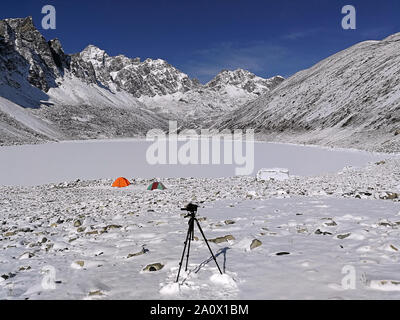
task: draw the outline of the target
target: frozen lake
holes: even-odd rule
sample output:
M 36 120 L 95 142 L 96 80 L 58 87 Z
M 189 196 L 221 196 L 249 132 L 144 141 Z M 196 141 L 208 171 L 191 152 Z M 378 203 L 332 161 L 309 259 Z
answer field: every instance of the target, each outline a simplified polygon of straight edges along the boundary
M 49 183 L 55 183 L 80 179 L 114 178 L 124 176 L 129 179 L 137 177 L 146 178 L 160 177 L 221 177 L 234 176 L 237 164 L 223 165 L 181 165 L 150 165 L 146 159 L 146 152 L 151 143 L 144 140 L 122 140 L 75 141 L 35 145 L 0 147 L 0 185 L 37 185 Z M 275 167 L 288 168 L 291 175 L 314 175 L 337 171 L 346 166 L 362 166 L 372 161 L 379 161 L 389 156 L 351 150 L 333 149 L 319 147 L 272 143 L 256 142 L 254 149 L 254 176 L 260 168 L 270 168 Z M 221 154 L 223 154 L 223 148 L 221 144 Z

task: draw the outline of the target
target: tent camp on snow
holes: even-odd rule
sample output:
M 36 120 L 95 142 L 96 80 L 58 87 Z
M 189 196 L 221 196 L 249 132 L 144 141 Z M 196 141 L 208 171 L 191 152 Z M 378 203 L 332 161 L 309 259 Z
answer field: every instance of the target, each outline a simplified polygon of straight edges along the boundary
M 116 187 L 121 188 L 129 186 L 131 183 L 127 179 L 123 177 L 120 177 L 116 179 L 112 185 L 112 187 Z
M 148 186 L 147 190 L 165 190 L 166 188 L 161 182 L 157 182 L 157 181 L 152 183 Z
M 131 184 L 128 179 L 127 179 L 123 177 L 119 177 L 113 182 L 112 187 L 114 187 L 123 188 L 128 186 L 131 185 Z M 165 190 L 166 188 L 163 183 L 157 181 L 153 181 L 146 189 L 151 191 L 154 190 Z

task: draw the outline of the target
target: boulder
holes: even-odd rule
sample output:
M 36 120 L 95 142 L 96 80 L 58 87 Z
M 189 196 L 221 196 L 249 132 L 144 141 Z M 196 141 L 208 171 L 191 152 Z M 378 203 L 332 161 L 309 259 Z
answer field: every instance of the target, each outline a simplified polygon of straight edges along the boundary
M 207 241 L 212 242 L 218 244 L 224 242 L 230 241 L 231 240 L 235 240 L 235 238 L 231 235 L 227 235 L 223 237 L 218 237 L 214 239 L 210 239 Z
M 262 242 L 260 240 L 256 239 L 254 239 L 251 244 L 250 246 L 250 250 L 252 250 L 262 245 Z
M 154 272 L 157 271 L 161 270 L 164 266 L 163 264 L 159 263 L 153 263 L 155 264 L 150 264 L 146 266 L 143 270 L 144 271 Z

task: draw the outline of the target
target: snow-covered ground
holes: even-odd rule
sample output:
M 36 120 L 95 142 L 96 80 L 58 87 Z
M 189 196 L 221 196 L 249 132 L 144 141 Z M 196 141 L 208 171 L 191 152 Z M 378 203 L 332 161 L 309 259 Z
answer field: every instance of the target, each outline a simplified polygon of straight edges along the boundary
M 4 147 L 0 148 L 0 162 L 4 170 L 0 170 L 0 185 L 38 185 L 48 183 L 55 183 L 74 180 L 110 178 L 122 176 L 147 178 L 160 177 L 226 177 L 235 176 L 235 167 L 242 167 L 242 165 L 237 166 L 234 161 L 232 165 L 149 165 L 146 159 L 146 151 L 151 143 L 138 139 L 123 139 L 119 140 L 104 140 L 80 141 Z M 274 143 L 256 142 L 254 149 L 254 177 L 259 169 L 264 168 L 282 167 L 288 168 L 291 175 L 314 175 L 337 171 L 346 166 L 365 166 L 368 162 L 383 160 L 387 155 L 360 151 Z M 223 154 L 223 144 L 219 150 Z M 211 142 L 210 143 L 210 155 L 212 155 Z
M 400 299 L 400 278 L 398 271 L 400 256 L 400 208 L 399 204 L 400 184 L 400 159 L 389 159 L 360 168 L 347 168 L 338 172 L 309 177 L 295 177 L 281 182 L 257 182 L 255 177 L 215 178 L 169 178 L 161 179 L 168 189 L 161 191 L 146 191 L 150 179 L 136 179 L 131 186 L 123 189 L 111 188 L 111 179 L 52 184 L 33 187 L 0 187 L 0 224 L 1 228 L 0 275 L 0 299 L 48 299 L 52 298 L 83 299 L 295 299 Z M 182 217 L 181 207 L 189 201 L 201 203 L 199 211 L 200 222 L 211 245 L 226 275 L 220 276 L 197 229 L 195 235 L 200 239 L 193 241 L 188 272 L 182 274 L 179 285 L 174 283 L 187 229 L 187 220 Z M 350 270 L 355 273 L 355 290 L 345 290 L 341 282 Z M 155 264 L 157 271 L 143 271 L 149 264 Z

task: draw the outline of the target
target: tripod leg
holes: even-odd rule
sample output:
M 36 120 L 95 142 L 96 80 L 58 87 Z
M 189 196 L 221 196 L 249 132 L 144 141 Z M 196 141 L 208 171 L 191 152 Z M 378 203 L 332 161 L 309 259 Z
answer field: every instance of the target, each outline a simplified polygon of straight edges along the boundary
M 191 230 L 190 229 L 190 225 L 187 233 L 186 238 L 186 239 L 184 243 L 184 247 L 181 259 L 179 264 L 179 268 L 176 281 L 177 283 L 179 280 L 179 278 L 182 265 L 185 253 L 187 245 L 190 235 Z
M 188 239 L 188 246 L 186 262 L 185 270 L 186 272 L 188 267 L 188 263 L 190 252 L 191 241 L 192 241 L 194 234 L 194 222 L 192 218 L 189 222 L 189 229 L 190 231 Z
M 205 241 L 212 256 L 214 260 L 221 275 L 223 274 L 219 266 L 215 256 L 212 251 L 211 247 L 210 247 L 208 242 L 200 225 L 200 224 L 196 218 L 193 219 L 195 220 L 200 231 Z

